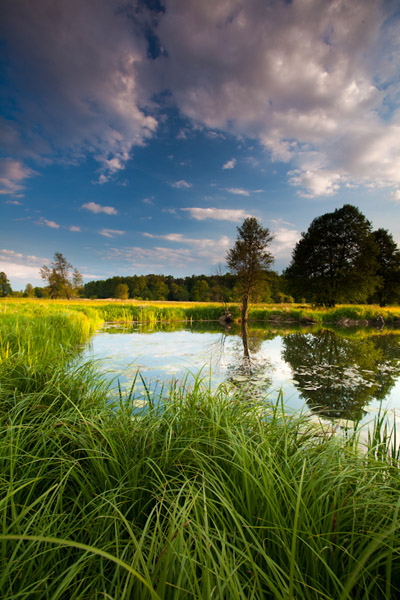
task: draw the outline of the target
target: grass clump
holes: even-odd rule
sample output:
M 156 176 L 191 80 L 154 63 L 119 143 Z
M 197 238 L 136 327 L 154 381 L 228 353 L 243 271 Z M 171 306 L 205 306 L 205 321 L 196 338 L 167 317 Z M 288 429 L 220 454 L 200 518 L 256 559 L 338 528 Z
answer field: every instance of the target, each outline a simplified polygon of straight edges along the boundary
M 97 403 L 70 391 L 71 399 L 53 389 L 54 402 L 44 402 L 41 395 L 22 398 L 0 416 L 0 498 L 2 557 L 0 588 L 6 598 L 161 598 L 316 599 L 393 598 L 400 588 L 399 464 L 366 454 L 360 457 L 353 442 L 318 436 L 305 420 L 287 417 L 279 407 L 266 410 L 265 404 L 251 404 L 222 387 L 212 393 L 198 382 L 192 390 L 172 389 L 162 405 L 132 414 L 131 397 L 117 408 L 100 402 L 105 390 L 97 390 Z M 41 393 L 50 398 L 50 388 Z
M 356 435 L 341 439 L 316 430 L 305 417 L 289 417 L 280 403 L 249 400 L 244 393 L 222 385 L 215 391 L 198 379 L 191 388 L 173 387 L 161 398 L 143 409 L 136 409 L 134 389 L 115 404 L 110 401 L 111 393 L 92 365 L 72 361 L 75 352 L 97 324 L 96 319 L 63 308 L 57 321 L 55 312 L 29 315 L 30 323 L 21 321 L 21 315 L 6 313 L 1 316 L 0 415 L 0 589 L 3 597 L 11 600 L 130 599 L 239 599 L 354 600 L 396 597 L 400 591 L 399 459 L 396 442 L 380 420 L 364 454 L 360 453 Z

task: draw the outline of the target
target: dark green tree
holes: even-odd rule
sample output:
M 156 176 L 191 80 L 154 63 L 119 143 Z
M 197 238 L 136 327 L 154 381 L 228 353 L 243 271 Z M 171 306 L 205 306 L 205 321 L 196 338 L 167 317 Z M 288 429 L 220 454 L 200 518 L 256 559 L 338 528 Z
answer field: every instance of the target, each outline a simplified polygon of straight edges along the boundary
M 10 296 L 12 293 L 12 289 L 9 281 L 5 272 L 0 272 L 0 297 Z
M 238 233 L 238 237 L 233 247 L 228 251 L 226 259 L 229 269 L 238 276 L 239 289 L 242 305 L 242 321 L 246 322 L 248 318 L 248 313 L 249 303 L 254 293 L 262 286 L 266 285 L 265 273 L 269 268 L 273 261 L 273 257 L 267 248 L 272 241 L 273 237 L 268 229 L 263 227 L 261 223 L 254 217 L 250 217 L 245 219 L 241 227 L 237 227 Z
M 337 302 L 364 302 L 373 292 L 378 281 L 376 274 L 378 250 L 372 234 L 371 224 L 357 208 L 351 205 L 345 205 L 331 213 L 327 213 L 313 220 L 309 228 L 296 245 L 292 255 L 291 263 L 284 273 L 291 291 L 297 298 L 303 297 L 310 301 L 334 307 Z
M 386 229 L 379 229 L 373 232 L 374 240 L 378 248 L 377 267 L 376 273 L 378 277 L 378 283 L 374 294 L 372 300 L 379 303 L 382 306 L 399 300 L 400 296 L 400 251 L 391 234 Z

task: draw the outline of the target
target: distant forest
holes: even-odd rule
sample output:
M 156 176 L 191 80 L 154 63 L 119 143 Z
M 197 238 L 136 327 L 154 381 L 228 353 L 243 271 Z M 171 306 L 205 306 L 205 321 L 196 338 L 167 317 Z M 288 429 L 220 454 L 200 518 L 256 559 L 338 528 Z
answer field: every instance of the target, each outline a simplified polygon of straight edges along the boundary
M 183 278 L 176 278 L 172 276 L 150 274 L 139 276 L 135 275 L 126 277 L 116 276 L 105 280 L 91 281 L 84 285 L 80 295 L 87 298 L 98 299 L 113 298 L 147 300 L 192 301 L 203 302 L 234 302 L 240 300 L 240 293 L 238 277 L 232 274 L 210 275 L 194 275 Z M 285 285 L 284 278 L 274 271 L 267 271 L 265 275 L 265 285 L 260 286 L 253 295 L 253 302 L 273 302 L 277 303 L 294 301 L 293 297 L 285 293 L 284 287 Z

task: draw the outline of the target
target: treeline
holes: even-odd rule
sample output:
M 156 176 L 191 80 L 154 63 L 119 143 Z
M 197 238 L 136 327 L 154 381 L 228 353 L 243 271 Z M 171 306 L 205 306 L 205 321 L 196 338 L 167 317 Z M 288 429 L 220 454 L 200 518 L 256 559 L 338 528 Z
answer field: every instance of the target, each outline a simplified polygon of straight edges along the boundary
M 204 302 L 233 302 L 240 301 L 241 293 L 238 277 L 228 273 L 221 275 L 193 275 L 182 278 L 176 278 L 170 275 L 166 276 L 153 274 L 137 276 L 117 276 L 104 280 L 92 281 L 85 284 L 82 289 L 81 296 L 94 299 L 117 298 L 121 299 L 185 301 Z M 284 291 L 284 280 L 276 271 L 270 271 L 265 273 L 263 285 L 259 286 L 253 297 L 253 302 L 294 302 L 293 298 Z

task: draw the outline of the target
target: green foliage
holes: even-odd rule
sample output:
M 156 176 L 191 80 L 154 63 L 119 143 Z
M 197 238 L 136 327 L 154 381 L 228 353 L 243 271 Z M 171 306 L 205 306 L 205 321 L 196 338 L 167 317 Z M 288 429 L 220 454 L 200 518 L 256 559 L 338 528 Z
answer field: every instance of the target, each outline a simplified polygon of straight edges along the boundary
M 309 301 L 332 306 L 339 302 L 364 302 L 373 292 L 378 282 L 376 275 L 378 249 L 372 235 L 371 225 L 356 207 L 345 204 L 341 209 L 337 209 L 332 213 L 327 213 L 313 220 L 307 232 L 302 234 L 301 240 L 296 244 L 290 265 L 285 272 L 289 287 L 297 297 L 304 296 Z
M 124 283 L 119 283 L 116 289 L 116 298 L 124 300 L 129 298 L 129 290 L 128 285 Z
M 376 274 L 378 278 L 378 283 L 375 292 L 372 297 L 372 301 L 377 301 L 382 306 L 400 300 L 400 251 L 393 239 L 393 236 L 387 230 L 379 229 L 373 232 L 374 240 L 378 248 L 377 267 Z
M 12 291 L 10 283 L 5 272 L 0 272 L 0 297 L 4 297 L 12 295 Z
M 40 269 L 41 277 L 48 282 L 48 294 L 52 299 L 61 298 L 65 298 L 69 299 L 73 294 L 78 292 L 82 287 L 83 281 L 82 276 L 76 267 L 73 273 L 72 283 L 70 277 L 70 271 L 73 267 L 61 253 L 57 252 L 54 255 L 54 259 L 50 266 L 45 265 Z
M 94 366 L 70 362 L 81 344 L 99 323 L 99 307 L 77 305 L 77 309 L 26 302 L 12 310 L 8 307 L 0 313 L 1 352 L 0 377 L 0 517 L 1 521 L 0 586 L 4 598 L 74 599 L 113 598 L 184 600 L 188 598 L 297 600 L 395 598 L 400 590 L 399 458 L 396 442 L 379 417 L 364 454 L 357 447 L 358 432 L 344 439 L 325 434 L 301 416 L 288 417 L 279 398 L 253 400 L 225 385 L 212 392 L 206 381 L 197 380 L 192 387 L 172 387 L 158 402 L 140 410 L 135 407 L 135 381 L 129 394 L 112 405 L 107 385 L 100 380 Z M 131 310 L 130 306 L 113 305 L 120 310 Z M 111 314 L 111 305 L 105 305 L 104 314 Z
M 238 233 L 238 237 L 233 247 L 228 251 L 226 260 L 230 270 L 237 275 L 242 303 L 242 320 L 246 321 L 248 317 L 248 309 L 251 296 L 256 292 L 260 293 L 260 288 L 266 285 L 266 279 L 265 272 L 269 267 L 273 261 L 273 257 L 267 249 L 273 238 L 268 229 L 262 227 L 261 223 L 254 217 L 250 217 L 245 219 L 241 227 L 237 227 Z

